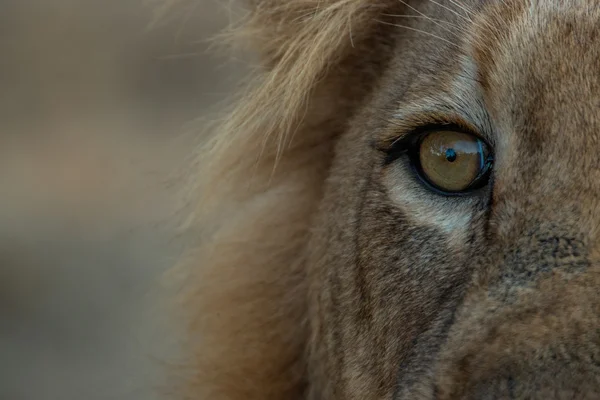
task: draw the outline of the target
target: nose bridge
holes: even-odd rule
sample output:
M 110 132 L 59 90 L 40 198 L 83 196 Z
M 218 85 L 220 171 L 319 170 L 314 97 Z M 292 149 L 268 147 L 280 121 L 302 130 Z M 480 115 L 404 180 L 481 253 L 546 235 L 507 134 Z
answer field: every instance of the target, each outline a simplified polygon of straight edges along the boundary
M 536 201 L 539 209 L 574 207 L 572 205 L 596 206 L 600 198 L 600 158 L 598 154 L 600 147 L 600 127 L 585 122 L 571 123 L 568 118 L 563 118 L 559 116 L 544 116 L 544 122 L 536 123 L 529 120 L 525 126 L 519 129 L 519 134 L 513 133 L 516 137 L 511 140 L 511 145 L 506 151 L 510 154 L 500 154 L 499 186 L 498 192 L 511 192 L 517 195 L 522 206 L 527 206 Z M 508 178 L 503 181 L 503 174 Z M 506 157 L 508 162 L 503 162 Z
M 567 149 L 552 151 L 546 149 L 543 159 L 532 157 L 511 166 L 517 173 L 505 173 L 502 169 L 498 171 L 498 178 L 494 185 L 490 218 L 490 232 L 493 244 L 509 242 L 511 248 L 534 249 L 540 254 L 547 252 L 561 254 L 567 247 L 582 250 L 595 248 L 600 240 L 600 165 L 596 165 L 600 159 L 590 148 L 581 145 L 575 150 Z M 577 158 L 577 153 L 588 153 L 582 155 Z M 597 253 L 600 257 L 600 246 Z

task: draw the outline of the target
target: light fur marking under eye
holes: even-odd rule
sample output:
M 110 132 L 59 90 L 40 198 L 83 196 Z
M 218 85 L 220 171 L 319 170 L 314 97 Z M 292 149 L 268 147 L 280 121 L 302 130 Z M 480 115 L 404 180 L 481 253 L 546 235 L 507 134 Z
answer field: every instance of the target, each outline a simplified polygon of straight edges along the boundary
M 401 209 L 406 212 L 408 218 L 413 218 L 418 225 L 424 225 L 438 229 L 449 236 L 449 241 L 458 245 L 465 240 L 472 217 L 475 200 L 467 197 L 455 198 L 445 198 L 430 191 L 412 178 L 407 175 L 408 171 L 405 165 L 392 165 L 386 173 L 385 178 L 385 183 L 388 188 L 391 200 Z

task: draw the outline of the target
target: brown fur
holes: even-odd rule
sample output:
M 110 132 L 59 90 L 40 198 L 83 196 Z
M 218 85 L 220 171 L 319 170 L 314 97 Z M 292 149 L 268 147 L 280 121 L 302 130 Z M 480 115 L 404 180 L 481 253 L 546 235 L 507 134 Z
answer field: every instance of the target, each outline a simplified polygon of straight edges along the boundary
M 203 239 L 186 264 L 189 275 L 184 307 L 192 313 L 190 332 L 197 342 L 188 398 L 234 400 L 327 399 L 538 398 L 592 398 L 599 393 L 598 362 L 600 315 L 598 248 L 600 162 L 596 152 L 600 122 L 600 49 L 597 45 L 600 9 L 593 1 L 575 0 L 433 1 L 365 0 L 255 0 L 236 38 L 260 53 L 264 66 L 199 154 L 197 170 L 201 199 L 192 224 L 203 228 Z M 491 185 L 476 194 L 463 198 L 439 196 L 418 183 L 402 161 L 387 165 L 380 149 L 412 130 L 430 122 L 457 122 L 487 138 L 497 156 Z

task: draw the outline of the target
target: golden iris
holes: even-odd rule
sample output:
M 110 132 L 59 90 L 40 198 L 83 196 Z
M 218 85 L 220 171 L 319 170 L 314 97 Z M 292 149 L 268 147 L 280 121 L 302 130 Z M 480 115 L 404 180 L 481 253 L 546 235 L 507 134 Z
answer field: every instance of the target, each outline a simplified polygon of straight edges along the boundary
M 480 139 L 475 136 L 466 133 L 453 131 L 435 131 L 424 136 L 419 145 L 418 157 L 422 176 L 433 186 L 443 191 L 453 193 L 465 191 L 474 187 L 485 177 L 490 163 L 490 153 L 486 144 Z

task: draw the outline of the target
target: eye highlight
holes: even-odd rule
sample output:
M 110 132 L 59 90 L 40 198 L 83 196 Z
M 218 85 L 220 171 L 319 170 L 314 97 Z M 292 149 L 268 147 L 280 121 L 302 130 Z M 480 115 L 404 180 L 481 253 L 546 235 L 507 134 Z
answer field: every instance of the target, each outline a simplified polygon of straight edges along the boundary
M 427 132 L 421 135 L 408 150 L 412 165 L 421 179 L 435 189 L 447 194 L 461 194 L 484 186 L 487 182 L 491 171 L 492 161 L 491 153 L 486 143 L 475 135 L 457 131 L 445 130 Z

